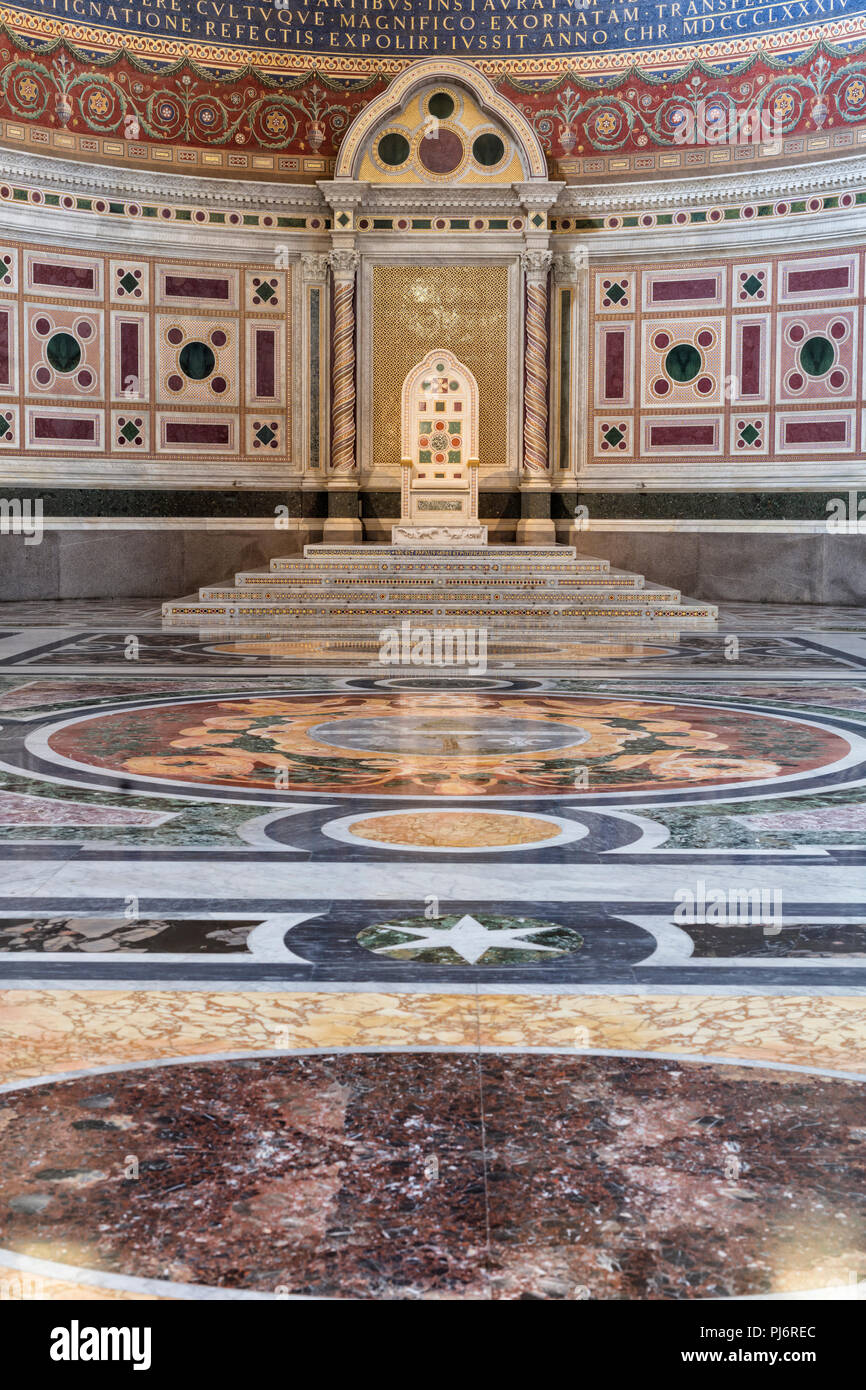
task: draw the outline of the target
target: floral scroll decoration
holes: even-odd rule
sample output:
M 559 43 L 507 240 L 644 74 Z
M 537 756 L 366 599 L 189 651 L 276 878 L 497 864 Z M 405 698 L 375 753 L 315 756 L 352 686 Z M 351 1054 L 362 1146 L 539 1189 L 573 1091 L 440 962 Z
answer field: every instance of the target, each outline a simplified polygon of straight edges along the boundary
M 52 116 L 64 127 L 76 117 L 92 133 L 168 143 L 248 146 L 277 149 L 300 145 L 317 154 L 326 143 L 334 150 L 349 124 L 368 96 L 359 92 L 371 83 L 357 84 L 359 96 L 350 91 L 347 100 L 335 101 L 323 78 L 312 75 L 297 80 L 294 90 L 263 91 L 263 76 L 255 72 L 216 78 L 186 60 L 161 73 L 107 72 L 91 66 L 80 69 L 63 50 L 50 64 L 35 58 L 16 58 L 0 69 L 0 99 L 12 115 L 35 121 Z
M 709 143 L 683 138 L 684 128 L 725 130 L 731 143 L 749 139 L 749 132 L 772 132 L 779 137 L 810 126 L 819 129 L 837 122 L 852 124 L 866 120 L 866 62 L 820 42 L 806 55 L 801 69 L 760 52 L 747 60 L 734 72 L 723 76 L 701 61 L 664 79 L 632 69 L 628 73 L 602 83 L 590 83 L 575 74 L 530 90 L 515 81 L 510 83 L 519 106 L 532 123 L 549 155 L 570 156 L 577 147 L 598 152 L 634 148 L 668 147 L 686 143 Z M 556 96 L 554 104 L 538 105 L 541 92 Z M 833 57 L 848 56 L 848 61 L 834 65 L 827 53 Z
M 33 47 L 0 21 L 0 36 L 8 46 L 0 63 L 0 114 L 43 124 L 82 127 L 92 133 L 170 144 L 307 151 L 333 157 L 349 124 L 365 103 L 385 90 L 392 79 L 377 64 L 367 76 L 337 79 L 315 71 L 291 77 L 251 67 L 229 72 L 213 71 L 188 58 L 169 64 L 145 62 L 124 48 L 98 57 L 61 38 Z M 578 153 L 663 148 L 706 141 L 682 137 L 697 118 L 732 132 L 773 130 L 774 137 L 811 129 L 866 123 L 866 42 L 843 48 L 822 40 L 791 62 L 759 50 L 725 73 L 699 60 L 665 76 L 635 67 L 612 77 L 587 78 L 572 72 L 545 80 L 500 76 L 495 86 L 524 112 L 554 159 Z

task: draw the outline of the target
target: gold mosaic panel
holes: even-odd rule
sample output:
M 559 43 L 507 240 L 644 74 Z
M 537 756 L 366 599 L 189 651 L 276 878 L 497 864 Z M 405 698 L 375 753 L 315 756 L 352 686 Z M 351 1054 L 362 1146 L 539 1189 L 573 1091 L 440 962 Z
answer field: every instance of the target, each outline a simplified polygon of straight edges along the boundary
M 393 266 L 373 267 L 373 420 L 372 463 L 377 467 L 397 469 L 401 455 L 400 419 L 402 386 L 408 372 L 434 347 L 453 351 L 475 376 L 479 389 L 479 457 L 481 466 L 501 467 L 506 463 L 508 363 L 508 269 L 501 265 Z

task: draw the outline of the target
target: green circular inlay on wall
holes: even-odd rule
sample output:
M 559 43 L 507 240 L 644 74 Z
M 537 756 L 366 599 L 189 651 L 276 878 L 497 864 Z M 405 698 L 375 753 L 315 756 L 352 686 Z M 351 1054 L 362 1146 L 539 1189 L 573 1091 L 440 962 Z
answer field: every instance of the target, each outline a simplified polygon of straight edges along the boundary
M 695 347 L 687 343 L 681 343 L 676 345 L 667 353 L 664 364 L 666 372 L 674 381 L 686 383 L 692 380 L 701 369 L 702 363 L 701 355 Z
M 215 354 L 207 344 L 197 341 L 186 343 L 179 354 L 179 366 L 186 376 L 193 380 L 202 380 L 209 376 L 214 369 L 216 362 Z
M 401 134 L 397 132 L 392 132 L 382 137 L 377 148 L 380 159 L 389 166 L 397 166 L 405 162 L 409 156 L 410 148 L 409 141 Z
M 800 365 L 807 374 L 814 377 L 822 376 L 830 369 L 835 358 L 835 350 L 829 340 L 822 336 L 816 335 L 806 340 L 801 349 L 799 355 Z
M 472 147 L 472 152 L 476 162 L 483 166 L 488 167 L 498 164 L 503 158 L 505 153 L 505 144 L 498 135 L 491 133 L 485 133 L 476 138 Z
M 53 335 L 47 344 L 46 355 L 49 363 L 57 372 L 68 373 L 76 369 L 81 360 L 81 348 L 77 340 L 71 334 L 60 332 Z
M 453 114 L 455 107 L 455 103 L 453 97 L 447 92 L 440 91 L 432 95 L 428 103 L 428 108 L 431 114 L 440 119 L 445 119 Z

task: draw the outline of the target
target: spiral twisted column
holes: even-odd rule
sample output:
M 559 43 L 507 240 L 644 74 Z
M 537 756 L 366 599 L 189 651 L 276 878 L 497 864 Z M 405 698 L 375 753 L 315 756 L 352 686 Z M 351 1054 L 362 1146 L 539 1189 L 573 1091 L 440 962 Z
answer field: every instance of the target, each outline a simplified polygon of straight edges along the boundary
M 332 375 L 332 433 L 331 464 L 332 474 L 350 474 L 356 467 L 356 432 L 355 413 L 356 409 L 355 296 L 355 279 L 358 256 L 356 252 L 342 250 L 332 252 L 329 259 L 333 275 L 333 301 L 334 321 Z
M 362 539 L 362 528 L 358 513 L 358 475 L 356 451 L 356 337 L 355 294 L 358 253 L 352 248 L 338 248 L 331 251 L 329 261 L 332 274 L 333 324 L 331 391 L 331 464 L 328 482 L 328 515 L 323 534 L 327 542 L 352 543 Z
M 547 341 L 548 279 L 552 257 L 550 252 L 525 252 L 524 265 L 526 280 L 526 311 L 524 422 L 524 469 L 527 473 L 548 477 L 548 345 Z
M 517 529 L 517 541 L 522 544 L 549 543 L 555 541 L 555 528 L 550 517 L 550 485 L 548 419 L 549 380 L 548 375 L 548 285 L 552 256 L 549 250 L 532 249 L 524 251 L 522 258 L 525 282 L 524 406 L 523 413 L 523 466 L 521 484 L 521 519 Z

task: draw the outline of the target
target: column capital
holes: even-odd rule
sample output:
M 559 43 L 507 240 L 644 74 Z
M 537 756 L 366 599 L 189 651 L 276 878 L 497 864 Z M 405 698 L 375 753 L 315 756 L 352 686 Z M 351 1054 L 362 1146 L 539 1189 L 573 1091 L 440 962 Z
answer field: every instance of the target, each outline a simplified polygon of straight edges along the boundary
M 329 253 L 301 253 L 302 275 L 305 282 L 323 282 L 327 277 L 329 266 Z
M 546 278 L 553 261 L 553 253 L 548 250 L 532 249 L 521 252 L 521 262 L 527 278 L 537 279 Z
M 555 254 L 553 258 L 554 277 L 557 284 L 567 285 L 577 283 L 582 275 L 588 268 L 589 263 L 588 248 L 583 244 L 563 254 Z
M 360 257 L 358 252 L 350 248 L 339 247 L 333 249 L 326 258 L 335 278 L 350 279 L 354 277 L 359 263 Z

